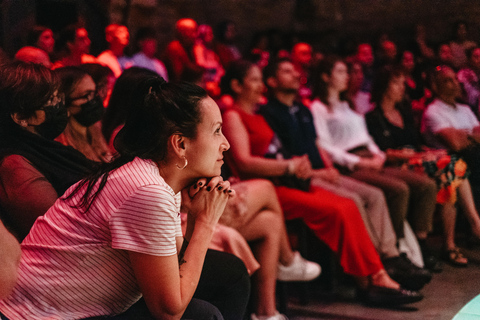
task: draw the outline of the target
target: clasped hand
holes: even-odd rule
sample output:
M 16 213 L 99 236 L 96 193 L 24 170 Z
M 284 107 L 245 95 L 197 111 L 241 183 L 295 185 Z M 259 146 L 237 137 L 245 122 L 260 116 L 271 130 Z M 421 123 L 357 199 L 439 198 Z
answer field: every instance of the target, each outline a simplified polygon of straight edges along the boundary
M 204 178 L 197 180 L 197 182 L 190 186 L 182 190 L 182 206 L 191 218 L 192 218 L 197 222 L 202 222 L 211 225 L 215 225 L 218 221 L 222 214 L 229 198 L 235 196 L 235 191 L 230 188 L 230 184 L 228 181 L 224 181 L 219 175 L 208 180 Z

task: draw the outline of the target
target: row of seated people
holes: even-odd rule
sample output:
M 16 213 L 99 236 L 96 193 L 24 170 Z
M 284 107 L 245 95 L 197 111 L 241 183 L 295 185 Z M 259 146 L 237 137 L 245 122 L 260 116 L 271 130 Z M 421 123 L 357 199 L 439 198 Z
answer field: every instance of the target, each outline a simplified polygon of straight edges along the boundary
M 86 108 L 85 104 L 95 99 L 96 90 L 93 80 L 85 73 L 74 80 L 70 79 L 73 69 L 60 69 L 53 74 L 63 80 L 57 86 L 46 68 L 32 72 L 33 65 L 18 63 L 9 68 L 5 67 L 3 83 L 4 105 L 12 108 L 6 111 L 2 126 L 5 144 L 2 148 L 4 157 L 2 163 L 6 191 L 2 200 L 2 205 L 8 213 L 6 218 L 21 224 L 31 224 L 21 231 L 28 232 L 36 217 L 40 216 L 76 181 L 91 170 L 93 163 L 81 153 L 50 140 L 64 131 L 64 126 L 73 121 L 81 125 L 75 115 L 92 112 L 92 108 Z M 348 236 L 349 249 L 338 245 L 346 235 L 339 230 L 350 220 L 344 214 L 353 211 L 360 217 L 354 203 L 345 199 L 344 203 L 336 204 L 326 212 L 318 212 L 329 216 L 337 230 L 330 239 L 324 235 L 320 236 L 318 227 L 316 234 L 341 255 L 341 262 L 357 279 L 360 287 L 369 294 L 363 296 L 372 301 L 395 304 L 413 302 L 422 298 L 417 292 L 400 289 L 399 284 L 393 281 L 385 271 L 365 229 L 360 228 L 365 247 L 360 246 L 358 240 Z M 286 280 L 308 280 L 318 275 L 320 269 L 314 264 L 308 263 L 292 252 L 286 241 L 285 232 L 276 232 L 278 246 L 267 245 L 269 251 L 274 254 L 273 263 L 263 262 L 268 259 L 260 248 L 257 257 L 261 265 L 277 267 L 278 262 L 295 267 L 301 273 L 300 278 L 294 271 L 279 267 L 280 275 L 283 271 Z M 395 268 L 409 270 L 397 270 L 399 275 L 404 277 L 405 285 L 420 286 L 429 281 L 429 276 L 394 254 L 388 258 L 398 261 Z M 273 311 L 261 311 L 269 305 L 263 299 L 274 296 L 274 285 L 270 288 L 260 281 L 263 273 L 258 272 L 253 276 L 259 278 L 258 301 L 257 312 L 259 316 L 275 315 L 275 302 L 273 297 Z M 278 219 L 280 210 L 278 202 L 271 205 L 265 203 L 248 206 L 248 200 L 241 205 L 247 205 L 246 212 L 255 217 L 266 216 L 256 212 L 271 211 L 277 213 L 268 221 Z M 249 235 L 248 228 L 243 225 L 236 225 L 247 240 L 258 240 L 262 234 L 255 230 Z M 275 271 L 264 275 L 272 284 L 276 280 Z M 355 259 L 364 259 L 361 270 L 355 269 Z M 281 162 L 285 173 L 285 165 L 291 169 L 290 161 Z M 73 83 L 66 91 L 61 91 L 69 82 Z M 84 104 L 78 105 L 72 102 L 84 99 Z M 29 103 L 18 102 L 14 99 L 27 99 Z M 23 105 L 29 105 L 33 109 L 23 110 Z M 252 187 L 245 187 L 250 192 L 257 194 Z M 265 191 L 265 182 L 261 182 L 262 186 L 258 189 Z M 63 94 L 68 108 L 63 108 Z M 277 199 L 267 194 L 266 200 Z M 282 217 L 279 229 L 284 229 Z M 272 224 L 260 224 L 264 229 Z M 50 86 L 42 86 L 47 82 L 50 78 Z M 40 97 L 43 97 L 44 102 L 39 106 Z M 19 89 L 22 95 L 12 93 Z M 358 224 L 352 224 L 349 228 L 358 227 Z M 266 291 L 264 296 L 260 295 L 262 289 Z M 343 211 L 343 216 L 334 214 Z M 25 88 L 37 88 L 38 90 L 29 90 Z M 243 221 L 246 225 L 252 221 Z M 141 145 L 140 140 L 134 143 Z M 68 118 L 66 110 L 71 114 Z M 322 199 L 316 199 L 320 204 Z
M 381 191 L 368 185 L 359 186 L 358 181 L 351 179 L 339 174 L 337 170 L 329 162 L 328 155 L 335 163 L 336 159 L 333 152 L 329 151 L 328 145 L 329 139 L 334 139 L 335 134 L 330 129 L 330 123 L 335 124 L 338 119 L 338 114 L 336 120 L 334 115 L 330 115 L 332 119 L 321 113 L 325 111 L 320 109 L 320 116 L 316 116 L 314 111 L 315 124 L 318 126 L 313 130 L 309 129 L 310 131 L 302 133 L 302 139 L 294 136 L 289 136 L 289 132 L 285 132 L 285 128 L 291 125 L 295 128 L 295 124 L 288 123 L 288 119 L 284 118 L 286 122 L 275 125 L 276 117 L 276 112 L 271 111 L 270 120 L 266 117 L 269 124 L 274 130 L 277 125 L 276 133 L 279 139 L 276 139 L 276 143 L 272 146 L 273 151 L 268 154 L 269 158 L 273 156 L 277 159 L 277 171 L 268 175 L 263 168 L 260 173 L 254 171 L 260 169 L 247 166 L 246 169 L 241 166 L 246 164 L 241 161 L 246 161 L 245 159 L 237 156 L 245 151 L 240 151 L 246 146 L 240 144 L 240 146 L 235 145 L 233 141 L 241 140 L 244 144 L 249 139 L 235 139 L 238 126 L 234 126 L 228 130 L 227 125 L 229 116 L 225 116 L 224 122 L 224 126 L 226 133 L 231 145 L 231 153 L 235 155 L 230 162 L 231 166 L 238 170 L 241 177 L 266 177 L 277 176 L 282 178 L 274 180 L 281 185 L 286 183 L 287 190 L 284 190 L 284 194 L 279 193 L 282 188 L 275 188 L 278 195 L 284 213 L 287 218 L 293 218 L 300 216 L 306 221 L 308 226 L 312 228 L 317 236 L 328 244 L 333 250 L 339 254 L 340 258 L 340 262 L 345 271 L 357 277 L 359 285 L 363 290 L 367 289 L 373 299 L 378 299 L 375 294 L 381 297 L 382 295 L 386 296 L 390 295 L 390 303 L 403 303 L 400 301 L 411 302 L 419 299 L 419 295 L 412 295 L 412 292 L 398 291 L 399 285 L 389 279 L 388 275 L 383 272 L 383 266 L 377 261 L 372 267 L 372 262 L 365 263 L 370 260 L 374 261 L 378 258 L 374 258 L 379 254 L 392 277 L 397 279 L 403 285 L 415 290 L 424 285 L 429 279 L 429 275 L 414 267 L 404 256 L 400 256 L 398 248 L 396 249 L 397 241 L 403 238 L 403 233 L 404 222 L 406 218 L 408 209 L 406 204 L 410 195 L 410 193 L 428 200 L 420 202 L 427 205 L 427 209 L 423 210 L 419 208 L 412 209 L 410 213 L 413 216 L 415 233 L 420 241 L 425 240 L 426 236 L 431 226 L 431 218 L 434 209 L 430 210 L 435 205 L 435 200 L 438 196 L 436 190 L 437 186 L 431 180 L 421 179 L 422 175 L 416 175 L 414 179 L 407 180 L 402 185 L 400 181 L 390 181 L 383 183 L 387 186 L 376 185 L 383 190 Z M 81 115 L 76 117 L 71 116 L 68 120 L 68 125 L 73 126 L 88 128 L 92 127 L 102 112 L 95 112 L 95 110 L 100 110 L 101 103 L 93 103 L 95 97 L 96 89 L 94 81 L 86 76 L 75 78 L 74 69 L 59 69 L 58 73 L 62 78 L 61 84 L 64 88 L 59 89 L 60 95 L 64 94 L 68 109 L 71 115 L 79 115 L 83 109 L 87 110 L 83 115 L 83 122 Z M 297 191 L 304 193 L 312 192 L 310 188 L 315 189 L 315 192 L 319 193 L 329 190 L 342 197 L 339 201 L 342 205 L 330 204 L 326 201 L 320 201 L 317 197 L 312 205 L 316 209 L 312 211 L 319 211 L 319 213 L 324 215 L 321 217 L 327 218 L 330 216 L 331 221 L 315 221 L 319 217 L 314 217 L 304 212 L 293 210 L 289 205 L 289 197 Z M 255 67 L 252 65 L 244 70 L 244 74 L 237 75 L 237 79 L 233 78 L 228 81 L 229 77 L 226 77 L 227 86 L 230 86 L 232 96 L 236 97 L 236 106 L 242 105 L 242 100 L 247 100 L 246 104 L 250 104 L 250 107 L 255 106 L 261 97 L 263 90 L 263 84 L 260 70 L 252 71 L 252 73 L 256 73 L 257 88 L 244 92 L 245 96 L 236 91 L 242 91 L 244 82 L 246 79 L 246 75 L 250 69 L 255 70 Z M 356 166 L 359 169 L 380 169 L 383 165 L 384 159 L 379 159 L 383 154 L 364 141 L 362 141 L 359 146 L 366 147 L 367 151 L 362 148 L 355 150 L 359 159 L 353 161 L 353 165 L 349 166 L 342 163 L 336 163 L 348 169 L 345 173 L 360 180 L 361 172 L 351 172 Z M 442 189 L 449 191 L 452 196 L 457 186 L 459 191 L 466 189 L 465 194 L 461 198 L 466 207 L 470 206 L 470 211 L 465 211 L 470 214 L 473 227 L 477 228 L 478 224 L 475 219 L 476 215 L 475 207 L 471 205 L 473 203 L 468 201 L 468 183 L 464 183 L 464 174 L 458 168 L 457 162 L 462 164 L 455 159 L 449 159 L 449 166 L 444 166 L 451 172 L 455 173 L 451 181 L 448 181 L 448 185 L 441 185 Z M 284 63 L 278 64 L 283 66 L 287 65 L 286 69 L 287 79 L 287 88 L 279 87 L 277 94 L 273 89 L 274 95 L 276 100 L 288 106 L 294 104 L 289 102 L 291 98 L 296 98 L 299 87 L 296 85 L 300 83 L 300 77 L 299 75 L 288 61 Z M 348 219 L 342 216 L 339 212 L 347 213 L 358 212 L 353 216 L 360 217 L 365 221 L 366 233 L 361 230 L 356 232 L 364 233 L 364 237 L 348 231 Z M 261 298 L 265 298 L 269 294 L 271 297 L 274 292 L 274 284 L 272 289 L 271 285 L 266 291 L 267 286 L 263 287 L 266 293 L 258 298 L 257 315 L 270 315 L 275 313 L 275 310 L 271 308 L 272 303 L 270 303 L 269 311 L 261 310 L 266 307 L 269 303 L 260 302 Z M 466 264 L 466 260 L 456 248 L 455 245 L 446 241 L 446 251 L 452 262 L 462 265 Z M 281 78 L 286 74 L 279 74 L 278 70 L 285 71 L 279 67 L 273 73 L 275 76 L 266 77 L 266 83 L 270 88 L 276 88 L 275 80 L 267 80 L 278 76 L 277 82 L 285 79 Z M 397 197 L 397 205 L 393 206 L 396 211 L 393 215 L 390 201 L 386 201 L 383 195 L 382 191 L 386 194 L 389 190 L 393 195 L 389 197 Z M 444 220 L 450 223 L 446 229 L 450 230 L 452 220 L 451 218 L 455 213 L 450 210 L 444 209 L 445 214 L 442 213 L 445 218 Z M 347 245 L 353 245 L 352 241 L 347 239 L 352 236 L 357 242 L 359 237 L 365 239 L 362 248 L 358 248 L 358 244 L 352 247 Z M 414 188 L 411 185 L 424 183 L 420 188 L 428 189 L 417 195 L 418 192 L 410 192 L 408 188 Z M 333 76 L 333 67 L 330 69 L 326 68 L 324 72 L 317 74 L 326 79 Z M 293 253 L 289 250 L 284 256 L 284 264 L 289 264 L 285 261 L 292 261 L 293 257 Z M 353 139 L 358 137 L 358 132 L 354 132 L 350 137 L 339 137 L 350 140 L 354 143 L 358 143 L 358 139 Z M 325 129 L 325 123 L 322 123 L 325 119 L 329 119 L 327 123 L 329 133 L 332 137 L 325 136 L 325 131 L 322 136 L 321 130 Z M 379 253 L 372 251 L 369 247 L 368 242 L 372 242 Z M 442 156 L 442 153 L 432 152 L 427 159 L 432 159 L 432 156 Z M 345 84 L 341 84 L 337 89 L 338 93 L 345 90 Z M 323 85 L 329 89 L 324 91 L 332 92 L 327 80 L 325 80 Z M 309 114 L 303 114 L 299 120 L 306 122 Z M 449 194 L 449 200 L 441 200 L 443 204 L 452 204 L 452 200 Z M 378 286 L 391 288 L 393 291 L 378 290 Z M 248 212 L 253 215 L 262 210 L 246 210 L 243 212 Z M 55 132 L 47 132 L 43 133 L 50 138 L 55 135 Z M 328 198 L 334 199 L 335 195 L 328 193 L 324 193 L 321 197 L 328 195 Z M 403 178 L 408 175 L 403 172 L 398 172 L 399 177 Z M 470 134 L 467 140 L 471 145 L 474 141 Z M 278 159 L 279 154 L 284 158 L 288 158 L 293 156 L 292 160 Z M 378 203 L 375 210 L 371 209 L 373 201 Z M 305 109 L 298 107 L 299 111 L 295 111 L 301 114 L 305 112 Z M 306 146 L 299 146 L 299 141 L 305 140 Z M 248 240 L 255 240 L 247 236 L 247 231 L 242 235 Z M 329 98 L 323 100 L 328 110 Z M 273 211 L 278 213 L 283 211 L 278 209 L 278 203 Z M 315 155 L 315 148 L 317 148 L 322 157 Z M 56 104 L 57 100 L 61 101 L 61 99 L 53 98 L 51 103 Z M 95 107 L 86 108 L 87 102 L 92 102 L 87 105 L 97 105 Z M 415 211 L 424 213 L 419 218 L 415 213 Z M 337 232 L 333 234 L 321 231 L 332 231 L 333 228 Z M 28 121 L 26 127 L 39 125 L 38 123 L 28 124 Z M 336 146 L 343 145 L 343 142 L 330 144 Z M 334 227 L 326 222 L 341 224 Z M 71 182 L 61 181 L 67 184 L 67 187 L 76 181 Z M 289 178 L 282 181 L 285 172 Z M 337 105 L 336 100 L 332 98 L 332 105 Z M 18 124 L 23 125 L 21 120 L 25 119 L 18 118 Z M 387 168 L 393 172 L 399 171 L 392 168 Z M 64 190 L 56 195 L 55 199 L 62 194 Z M 348 150 L 357 149 L 355 145 L 354 147 L 345 149 Z M 340 208 L 346 205 L 349 209 L 347 210 Z M 266 253 L 257 254 L 257 258 L 262 256 Z M 358 227 L 358 221 L 351 225 Z M 37 180 L 42 181 L 41 177 L 37 175 Z M 284 100 L 283 96 L 288 95 L 288 99 Z M 299 126 L 303 129 L 308 128 L 308 126 Z M 370 170 L 368 176 L 374 176 Z M 260 208 L 269 207 L 260 204 Z M 278 258 L 274 262 L 273 266 L 276 266 Z M 409 269 L 402 273 L 400 269 Z M 322 101 L 320 94 L 318 94 L 319 101 Z M 60 138 L 59 140 L 65 143 L 65 139 Z M 243 225 L 235 226 L 240 229 L 243 227 Z M 369 271 L 361 270 L 364 266 Z M 247 191 L 254 187 L 246 187 Z M 322 167 L 325 167 L 329 169 L 320 170 Z M 332 213 L 324 212 L 330 210 L 326 209 L 329 208 Z M 340 116 L 340 119 L 347 118 L 344 116 Z M 98 126 L 91 129 L 98 130 Z M 267 196 L 266 199 L 271 199 L 271 196 Z M 257 272 L 255 276 L 261 277 Z M 233 63 L 232 70 L 236 67 Z M 396 295 L 395 300 L 391 295 Z M 65 78 L 61 75 L 65 72 Z M 107 114 L 110 108 L 110 104 L 107 110 Z M 261 157 L 266 156 L 262 152 Z M 367 182 L 371 184 L 375 184 L 371 181 Z M 296 128 L 298 134 L 301 132 Z M 270 273 L 270 284 L 272 278 Z M 260 80 L 257 78 L 260 73 Z M 348 77 L 342 80 L 345 82 Z M 314 83 L 321 83 L 320 80 Z M 85 118 L 92 118 L 86 121 Z M 314 220 L 307 220 L 312 217 Z M 410 180 L 415 180 L 413 184 Z M 303 191 L 308 188 L 308 192 Z M 475 228 L 473 232 L 478 232 Z M 109 119 L 105 116 L 104 120 Z M 239 210 L 238 207 L 233 210 Z M 261 265 L 267 265 L 262 262 Z M 259 288 L 257 293 L 261 292 Z M 404 294 L 400 296 L 399 292 Z M 349 202 L 348 199 L 354 200 Z M 342 246 L 338 247 L 341 242 Z M 304 154 L 308 154 L 307 158 Z M 452 170 L 452 166 L 456 170 Z M 443 188 L 447 186 L 451 188 Z M 258 189 L 266 189 L 264 187 Z M 296 200 L 300 199 L 300 195 Z M 334 212 L 336 216 L 333 218 Z M 446 231 L 446 239 L 448 234 Z M 417 281 L 420 277 L 421 281 Z M 325 62 L 329 61 L 326 58 Z M 405 157 L 408 155 L 405 152 Z M 315 169 L 312 172 L 312 167 Z M 253 169 L 253 172 L 248 171 Z M 293 175 L 297 178 L 292 178 Z M 77 176 L 76 180 L 80 179 Z M 349 216 L 349 219 L 354 219 Z M 228 221 L 223 221 L 228 224 Z M 312 105 L 312 112 L 314 110 Z M 228 115 L 230 111 L 225 114 Z M 318 142 L 316 138 L 319 137 Z M 238 160 L 240 164 L 236 163 Z M 327 228 L 323 230 L 320 228 Z M 355 265 L 360 268 L 357 269 Z M 371 272 L 375 270 L 378 272 Z M 322 151 L 325 150 L 326 154 Z M 283 248 L 289 247 L 288 245 Z M 247 200 L 249 197 L 245 197 Z M 319 122 L 322 124 L 318 125 Z

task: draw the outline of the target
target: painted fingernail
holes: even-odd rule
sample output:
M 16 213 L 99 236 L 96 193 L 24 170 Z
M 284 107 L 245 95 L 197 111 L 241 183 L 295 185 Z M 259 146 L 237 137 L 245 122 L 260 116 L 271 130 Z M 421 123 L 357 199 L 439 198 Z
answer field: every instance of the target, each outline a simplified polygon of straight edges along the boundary
M 218 188 L 219 191 L 223 189 L 222 185 L 221 187 L 220 185 Z
M 209 186 L 205 189 L 208 191 L 211 191 L 212 188 Z
M 230 189 L 229 191 L 228 189 L 228 193 L 232 193 L 234 191 Z
M 203 184 L 200 180 L 198 183 L 198 186 L 202 186 Z
M 196 188 L 198 187 L 196 183 L 195 183 L 193 187 L 194 189 L 198 189 Z

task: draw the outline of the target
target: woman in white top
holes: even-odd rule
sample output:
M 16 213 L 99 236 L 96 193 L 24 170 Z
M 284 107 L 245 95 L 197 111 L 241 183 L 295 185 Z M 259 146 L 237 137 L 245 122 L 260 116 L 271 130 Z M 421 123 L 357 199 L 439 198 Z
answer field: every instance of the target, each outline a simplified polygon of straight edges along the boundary
M 343 96 L 348 84 L 348 73 L 346 64 L 339 57 L 327 57 L 318 66 L 314 74 L 316 78 L 314 90 L 315 100 L 311 106 L 318 138 L 318 143 L 332 158 L 334 163 L 354 178 L 368 183 L 378 187 L 384 191 L 387 201 L 393 225 L 398 239 L 404 238 L 404 222 L 408 215 L 412 222 L 414 230 L 418 239 L 425 240 L 432 227 L 432 222 L 436 199 L 436 185 L 432 179 L 414 172 L 404 171 L 397 168 L 384 166 L 385 156 L 368 133 L 364 117 L 353 110 Z
M 159 77 L 152 77 L 144 82 L 135 102 L 135 107 L 117 136 L 115 144 L 120 155 L 116 160 L 101 167 L 95 173 L 71 187 L 35 224 L 22 245 L 22 258 L 19 269 L 19 279 L 12 295 L 7 299 L 0 301 L 0 312 L 9 319 L 74 319 L 101 316 L 115 316 L 129 309 L 120 319 L 175 319 L 185 318 L 206 319 L 243 319 L 250 289 L 247 271 L 241 261 L 227 254 L 212 251 L 213 262 L 205 256 L 216 225 L 229 197 L 235 194 L 227 181 L 223 181 L 219 175 L 223 161 L 223 153 L 230 147 L 221 130 L 222 120 L 218 107 L 202 88 L 192 85 L 178 85 L 166 83 Z M 182 238 L 180 223 L 180 203 L 188 214 L 186 233 Z

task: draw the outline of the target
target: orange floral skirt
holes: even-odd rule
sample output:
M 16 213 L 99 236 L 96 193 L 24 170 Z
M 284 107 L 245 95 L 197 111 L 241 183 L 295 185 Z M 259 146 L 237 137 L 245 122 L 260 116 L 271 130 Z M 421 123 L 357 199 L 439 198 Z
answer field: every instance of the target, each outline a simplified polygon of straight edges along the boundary
M 455 203 L 457 199 L 457 193 L 456 191 L 461 182 L 468 177 L 468 167 L 464 160 L 454 153 L 450 155 L 443 155 L 434 160 L 427 161 L 421 157 L 416 157 L 412 158 L 402 166 L 402 168 L 425 173 L 435 180 L 439 188 L 437 195 L 437 203 L 442 204 L 449 203 Z

